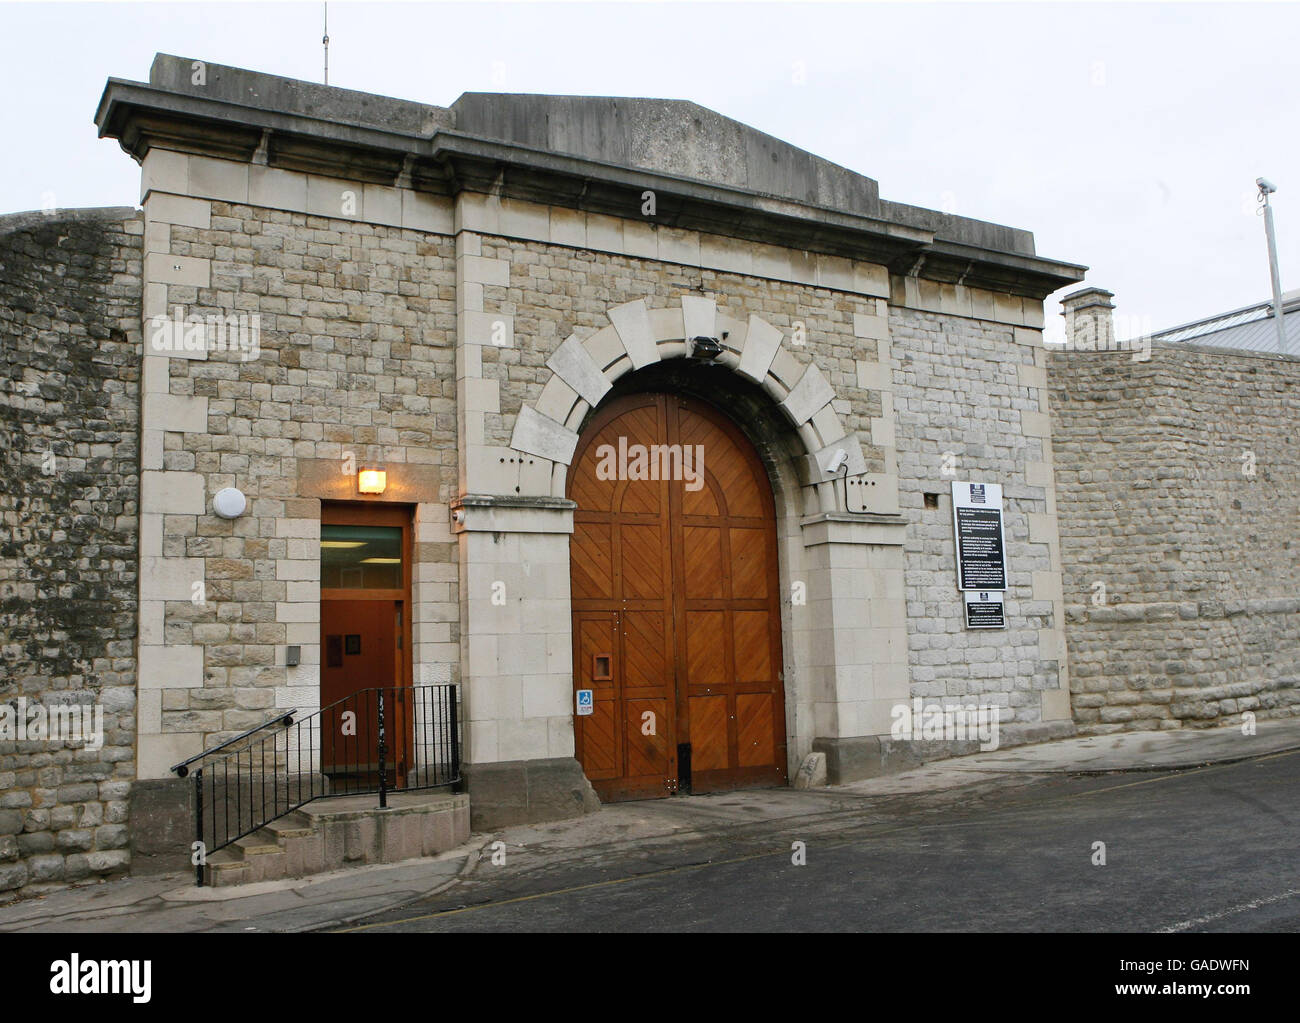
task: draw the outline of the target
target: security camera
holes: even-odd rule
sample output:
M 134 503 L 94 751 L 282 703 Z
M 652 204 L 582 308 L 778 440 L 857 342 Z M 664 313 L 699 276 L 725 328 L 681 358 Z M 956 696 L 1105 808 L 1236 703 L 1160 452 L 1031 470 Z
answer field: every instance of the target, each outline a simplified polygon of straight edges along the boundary
M 1277 188 L 1273 183 L 1262 177 L 1257 178 L 1256 184 L 1263 193 L 1268 194 L 1276 192 Z
M 831 473 L 837 473 L 847 460 L 848 455 L 846 449 L 840 448 L 835 453 L 828 466 L 828 471 Z

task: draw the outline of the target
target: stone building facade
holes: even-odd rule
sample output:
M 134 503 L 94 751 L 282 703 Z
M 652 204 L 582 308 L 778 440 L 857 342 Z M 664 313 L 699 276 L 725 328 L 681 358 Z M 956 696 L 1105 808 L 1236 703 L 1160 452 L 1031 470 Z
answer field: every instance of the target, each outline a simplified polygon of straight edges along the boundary
M 897 708 L 916 699 L 996 707 L 1003 744 L 1073 732 L 1042 298 L 1083 275 L 1081 267 L 1036 256 L 1030 233 L 885 201 L 874 182 L 688 102 L 468 94 L 444 109 L 159 55 L 147 83 L 110 80 L 95 116 L 101 135 L 116 139 L 142 166 L 141 212 L 116 216 L 123 308 L 110 306 L 119 344 L 108 393 L 132 406 L 114 424 L 138 435 L 138 492 L 111 523 L 128 550 L 114 597 L 137 621 L 133 642 L 104 645 L 113 683 L 126 685 L 120 726 L 135 731 L 112 775 L 130 783 L 130 847 L 135 869 L 175 867 L 189 840 L 187 789 L 170 767 L 285 710 L 319 708 L 329 656 L 323 648 L 322 522 L 341 508 L 397 508 L 411 528 L 408 683 L 458 685 L 464 773 L 476 827 L 577 814 L 596 805 L 575 735 L 575 690 L 594 669 L 578 634 L 577 552 L 592 553 L 573 483 L 589 425 L 629 395 L 658 394 L 723 421 L 763 468 L 771 541 L 772 614 L 763 628 L 772 645 L 776 741 L 737 739 L 769 705 L 742 692 L 718 726 L 742 765 L 769 749 L 776 778 L 789 779 L 809 752 L 825 752 L 832 783 L 914 762 L 922 745 L 891 736 Z M 950 486 L 957 479 L 1001 484 L 1008 571 L 1004 630 L 967 630 L 956 583 Z M 732 552 L 720 622 L 755 614 L 734 578 L 752 576 L 750 555 Z M 212 317 L 243 345 L 185 345 L 183 324 Z M 380 496 L 358 494 L 358 465 L 383 465 L 388 487 Z M 671 614 L 706 569 L 703 554 L 664 606 Z M 247 503 L 233 518 L 215 514 L 214 496 L 234 489 Z M 663 520 L 684 534 L 701 524 L 675 510 Z M 684 640 L 677 675 L 692 671 L 697 649 Z M 700 722 L 712 712 L 709 691 L 691 695 Z M 701 727 L 693 743 L 697 770 L 709 759 Z M 701 657 L 732 642 L 702 633 Z M 681 772 L 691 753 L 662 753 Z M 97 797 L 129 798 L 102 780 Z

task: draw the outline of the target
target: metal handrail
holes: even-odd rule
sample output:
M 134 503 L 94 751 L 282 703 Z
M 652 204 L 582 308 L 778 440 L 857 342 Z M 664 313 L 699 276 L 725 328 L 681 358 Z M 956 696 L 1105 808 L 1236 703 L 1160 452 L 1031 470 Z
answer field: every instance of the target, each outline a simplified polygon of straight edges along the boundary
M 282 724 L 286 728 L 292 725 L 296 708 L 288 711 L 279 713 L 274 717 L 216 746 L 210 748 L 170 768 L 178 777 L 185 778 L 188 774 L 188 767 L 192 764 L 232 745 L 251 735 L 277 724 Z
M 288 711 L 171 768 L 180 777 L 194 777 L 195 847 L 196 884 L 203 886 L 206 857 L 321 797 L 378 793 L 380 808 L 387 806 L 390 767 L 394 774 L 394 788 L 413 789 L 460 785 L 460 738 L 455 685 L 371 688 L 361 690 L 297 719 L 297 711 Z M 387 703 L 391 700 L 408 711 L 404 729 L 410 739 L 409 760 L 390 765 Z M 278 723 L 285 727 L 233 749 L 229 748 Z M 209 820 L 211 844 L 204 842 Z M 298 742 L 290 743 L 291 729 Z M 328 733 L 326 721 L 335 727 Z

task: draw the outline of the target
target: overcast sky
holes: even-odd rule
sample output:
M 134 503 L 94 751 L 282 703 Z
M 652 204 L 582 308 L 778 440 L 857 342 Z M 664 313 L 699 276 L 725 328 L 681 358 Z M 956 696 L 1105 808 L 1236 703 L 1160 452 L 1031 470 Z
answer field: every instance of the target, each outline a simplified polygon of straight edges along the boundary
M 1283 290 L 1300 287 L 1300 10 L 1298 4 L 677 3 L 525 4 L 329 3 L 330 84 L 445 106 L 466 90 L 668 97 L 692 100 L 878 180 L 882 197 L 1033 230 L 1039 254 L 1090 266 L 1087 282 L 1115 291 L 1120 337 L 1160 329 L 1270 297 L 1263 219 L 1256 215 L 1254 179 L 1262 174 L 1280 186 L 1274 198 Z M 114 141 L 97 139 L 91 117 L 108 76 L 145 81 L 156 51 L 320 81 L 322 3 L 0 4 L 0 79 L 5 159 L 0 160 L 0 213 L 41 208 L 51 192 L 58 207 L 135 205 L 139 169 Z

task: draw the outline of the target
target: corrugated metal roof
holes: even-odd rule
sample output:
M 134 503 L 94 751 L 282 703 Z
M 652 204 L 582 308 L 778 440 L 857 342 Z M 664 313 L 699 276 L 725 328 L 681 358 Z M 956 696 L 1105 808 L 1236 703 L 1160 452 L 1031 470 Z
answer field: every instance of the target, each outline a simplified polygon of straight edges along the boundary
M 1168 342 L 1183 342 L 1254 351 L 1277 352 L 1277 334 L 1271 301 L 1230 311 L 1153 334 L 1152 340 Z M 1300 355 L 1300 289 L 1283 294 L 1283 320 L 1289 354 Z

